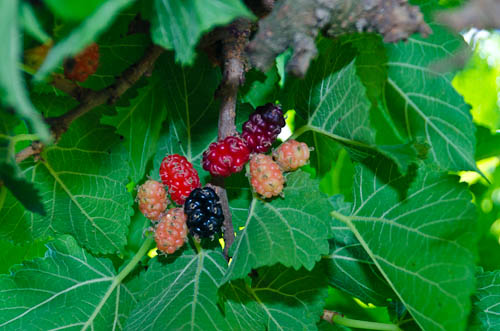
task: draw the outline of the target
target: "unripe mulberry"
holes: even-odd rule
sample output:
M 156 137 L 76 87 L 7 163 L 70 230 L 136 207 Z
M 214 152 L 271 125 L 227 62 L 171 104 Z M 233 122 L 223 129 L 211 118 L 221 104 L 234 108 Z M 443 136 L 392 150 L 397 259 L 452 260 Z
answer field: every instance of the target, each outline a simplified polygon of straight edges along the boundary
M 139 187 L 136 199 L 139 205 L 140 210 L 146 218 L 155 221 L 159 218 L 161 214 L 167 207 L 169 203 L 166 192 L 162 184 L 154 180 L 147 180 L 144 184 Z
M 208 187 L 203 188 L 198 188 L 192 191 L 185 203 L 184 207 L 184 211 L 188 216 L 187 224 L 191 234 L 203 238 L 210 237 L 220 232 L 224 219 L 222 207 L 219 201 L 219 198 L 213 189 Z
M 284 171 L 292 171 L 296 169 L 305 165 L 309 159 L 310 155 L 310 149 L 305 143 L 294 140 L 288 140 L 282 144 L 273 152 L 273 156 L 276 161 L 282 169 Z
M 26 50 L 24 55 L 25 59 L 25 62 L 26 66 L 30 67 L 36 70 L 38 70 L 44 61 L 47 55 L 53 44 L 53 43 L 54 42 L 50 41 L 46 43 L 27 50 Z
M 277 163 L 272 160 L 271 156 L 260 154 L 255 154 L 250 161 L 250 180 L 252 186 L 257 193 L 266 198 L 270 198 L 281 194 L 285 180 L 281 170 Z
M 161 217 L 160 220 L 155 229 L 155 239 L 158 250 L 167 254 L 171 254 L 184 245 L 188 230 L 186 223 L 187 218 L 182 208 L 173 208 Z
M 96 72 L 99 64 L 99 47 L 95 42 L 86 48 L 81 52 L 72 58 L 67 59 L 64 64 L 64 74 L 67 79 L 74 80 L 81 82 L 84 82 L 88 77 Z
M 243 140 L 236 136 L 229 136 L 224 139 L 214 143 L 211 143 L 208 149 L 203 154 L 202 167 L 214 176 L 221 176 L 226 177 L 234 173 L 241 171 L 246 163 L 248 162 L 250 151 Z
M 254 153 L 266 153 L 281 131 L 281 129 L 286 124 L 281 106 L 269 103 L 265 105 L 257 107 L 256 111 L 250 115 L 249 120 L 243 124 L 242 137 L 246 142 L 249 149 Z
M 180 205 L 184 204 L 186 198 L 188 197 L 192 190 L 201 186 L 198 174 L 191 163 L 183 156 L 176 154 L 165 156 L 160 167 L 160 176 L 164 184 L 168 187 L 168 191 L 173 201 Z

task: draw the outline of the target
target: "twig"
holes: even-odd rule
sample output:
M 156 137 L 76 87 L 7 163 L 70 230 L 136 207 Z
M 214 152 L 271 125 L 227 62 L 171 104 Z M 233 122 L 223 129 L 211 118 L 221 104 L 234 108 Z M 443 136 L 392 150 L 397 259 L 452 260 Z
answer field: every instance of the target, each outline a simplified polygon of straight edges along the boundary
M 223 139 L 236 133 L 235 121 L 236 113 L 236 103 L 238 88 L 244 81 L 246 65 L 244 58 L 244 50 L 250 34 L 251 22 L 245 19 L 241 19 L 234 22 L 226 28 L 230 32 L 227 38 L 222 40 L 223 72 L 223 78 L 215 95 L 221 99 L 218 128 L 218 138 Z M 230 209 L 223 177 L 214 177 L 212 182 L 216 187 L 216 191 L 220 199 L 224 215 L 224 239 L 225 243 L 224 252 L 226 259 L 229 259 L 228 251 L 234 240 L 234 231 Z
M 152 68 L 155 62 L 164 50 L 157 46 L 152 46 L 139 61 L 123 72 L 113 85 L 99 91 L 81 88 L 75 84 L 62 79 L 56 76 L 54 78 L 53 85 L 79 100 L 80 104 L 63 115 L 58 117 L 45 119 L 50 124 L 52 134 L 56 143 L 64 132 L 66 132 L 73 121 L 82 116 L 96 107 L 105 104 L 112 104 L 142 77 L 142 75 Z M 43 147 L 42 143 L 34 142 L 32 145 L 20 151 L 16 156 L 16 161 L 20 162 L 33 155 L 39 154 Z
M 90 90 L 81 86 L 77 84 L 73 81 L 67 79 L 61 74 L 52 74 L 52 85 L 58 89 L 62 91 L 79 101 L 88 93 L 90 92 Z

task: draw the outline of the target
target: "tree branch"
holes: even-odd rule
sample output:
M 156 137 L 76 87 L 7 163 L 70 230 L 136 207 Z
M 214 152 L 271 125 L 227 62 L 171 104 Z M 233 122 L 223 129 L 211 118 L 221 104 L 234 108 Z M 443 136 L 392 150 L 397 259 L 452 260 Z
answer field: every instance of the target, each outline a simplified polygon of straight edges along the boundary
M 251 21 L 244 19 L 239 19 L 234 22 L 225 28 L 228 33 L 226 38 L 221 40 L 222 48 L 223 77 L 215 95 L 221 99 L 218 128 L 218 139 L 223 139 L 236 133 L 235 119 L 236 115 L 236 104 L 238 89 L 240 85 L 244 82 L 246 67 L 246 61 L 244 57 L 244 50 L 249 38 L 251 26 Z M 234 241 L 234 231 L 230 209 L 223 177 L 214 177 L 212 181 L 216 187 L 216 191 L 220 199 L 224 215 L 224 242 L 225 240 L 224 254 L 227 260 L 229 258 L 228 253 L 230 247 Z
M 407 0 L 281 0 L 276 3 L 271 13 L 259 22 L 259 30 L 248 46 L 249 58 L 252 64 L 262 70 L 266 70 L 272 65 L 274 58 L 288 48 L 292 48 L 294 52 L 292 57 L 287 65 L 287 70 L 298 76 L 304 76 L 312 59 L 316 56 L 315 39 L 320 29 L 327 37 L 335 37 L 345 33 L 360 32 L 377 32 L 383 35 L 386 42 L 394 42 L 407 39 L 412 33 L 417 32 L 426 35 L 432 31 L 424 21 L 418 7 L 408 5 Z
M 500 28 L 500 2 L 496 0 L 473 0 L 468 2 L 458 9 L 442 11 L 437 16 L 437 20 L 451 27 L 456 31 L 461 31 L 467 28 L 474 27 L 480 29 L 496 29 Z
M 56 75 L 54 78 L 53 85 L 79 100 L 80 104 L 63 115 L 58 117 L 48 118 L 46 120 L 51 127 L 51 131 L 56 143 L 64 132 L 66 132 L 73 121 L 82 116 L 96 107 L 105 104 L 112 104 L 132 86 L 148 71 L 152 68 L 155 62 L 164 50 L 157 46 L 152 46 L 139 61 L 124 71 L 114 84 L 100 91 L 95 91 L 83 88 Z M 33 155 L 39 154 L 43 147 L 42 143 L 34 142 L 32 145 L 19 152 L 16 156 L 16 161 L 20 162 Z

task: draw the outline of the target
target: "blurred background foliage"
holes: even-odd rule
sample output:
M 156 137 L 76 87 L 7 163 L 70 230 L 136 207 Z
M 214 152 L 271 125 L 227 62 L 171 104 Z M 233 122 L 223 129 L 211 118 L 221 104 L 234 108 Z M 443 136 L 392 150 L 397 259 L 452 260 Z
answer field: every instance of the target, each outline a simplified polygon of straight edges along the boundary
M 457 91 L 462 94 L 467 103 L 471 105 L 471 111 L 473 119 L 477 126 L 478 145 L 476 155 L 478 166 L 484 174 L 486 179 L 475 173 L 465 172 L 461 174 L 462 181 L 468 182 L 473 192 L 478 212 L 480 239 L 478 264 L 486 270 L 492 270 L 500 268 L 500 158 L 500 132 L 500 35 L 499 31 L 488 31 L 472 29 L 463 34 L 465 39 L 472 48 L 473 53 L 465 67 L 454 77 L 453 84 Z M 488 154 L 481 153 L 485 146 L 490 146 L 493 152 Z

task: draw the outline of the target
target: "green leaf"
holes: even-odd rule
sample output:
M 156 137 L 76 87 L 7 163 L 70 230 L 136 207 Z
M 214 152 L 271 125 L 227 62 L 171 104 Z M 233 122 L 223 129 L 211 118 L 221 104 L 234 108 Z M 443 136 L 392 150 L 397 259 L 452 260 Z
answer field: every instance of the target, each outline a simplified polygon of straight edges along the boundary
M 157 151 L 157 143 L 160 135 L 160 131 L 162 124 L 166 117 L 166 109 L 167 99 L 164 97 L 165 91 L 163 76 L 159 74 L 154 74 L 151 78 L 147 80 L 147 84 L 133 92 L 138 93 L 130 101 L 128 106 L 116 107 L 118 114 L 113 116 L 106 116 L 102 118 L 101 122 L 115 127 L 117 133 L 124 137 L 124 143 L 129 155 L 129 165 L 131 170 L 130 179 L 137 183 L 141 181 L 144 176 L 147 164 L 151 158 Z
M 386 45 L 388 57 L 388 81 L 386 87 L 386 96 L 388 107 L 393 120 L 398 126 L 401 135 L 405 136 L 408 142 L 425 142 L 431 147 L 428 153 L 428 160 L 436 164 L 444 170 L 477 170 L 474 158 L 475 143 L 474 128 L 468 106 L 460 95 L 456 92 L 451 84 L 453 73 L 449 72 L 440 72 L 430 65 L 434 62 L 452 56 L 455 51 L 464 44 L 462 37 L 450 34 L 437 25 L 432 25 L 433 33 L 427 39 L 419 36 L 410 37 L 407 42 Z
M 351 211 L 345 215 L 335 210 L 331 215 L 347 224 L 384 277 L 417 322 L 425 330 L 464 330 L 470 307 L 469 297 L 474 290 L 474 269 L 476 237 L 475 232 L 475 207 L 470 203 L 471 197 L 465 185 L 459 184 L 455 177 L 420 169 L 415 177 L 410 173 L 406 176 L 397 175 L 396 165 L 389 166 L 384 162 L 374 159 L 370 167 L 358 164 L 353 186 L 355 198 Z
M 44 0 L 48 7 L 58 16 L 64 19 L 71 20 L 83 20 L 93 12 L 96 8 L 107 0 L 74 0 L 70 1 L 62 0 Z
M 152 20 L 152 38 L 155 43 L 165 48 L 175 50 L 176 54 L 176 60 L 184 64 L 192 64 L 195 57 L 195 47 L 202 34 L 219 25 L 223 25 L 229 23 L 239 17 L 254 17 L 251 13 L 240 0 L 214 0 L 210 1 L 200 0 L 168 1 L 170 0 L 155 0 L 154 4 L 155 8 Z
M 326 284 L 323 267 L 319 266 L 310 271 L 304 269 L 294 270 L 279 264 L 274 266 L 261 268 L 255 271 L 250 285 L 243 280 L 231 281 L 220 290 L 225 300 L 225 311 L 227 320 L 236 330 L 313 330 L 323 311 L 324 300 L 328 294 L 328 288 Z
M 333 323 L 330 323 L 324 320 L 322 320 L 318 323 L 317 327 L 319 331 L 349 331 L 353 329 Z
M 133 306 L 135 299 L 128 288 L 118 280 L 112 264 L 108 259 L 93 257 L 78 246 L 73 238 L 69 236 L 64 236 L 48 245 L 48 251 L 45 257 L 31 262 L 26 262 L 11 275 L 0 275 L 0 328 L 8 329 L 27 330 L 41 329 L 45 330 L 73 328 L 83 329 L 110 330 L 116 328 L 120 329 Z
M 500 306 L 499 302 L 500 292 L 500 271 L 493 272 L 488 272 L 478 273 L 476 278 L 477 282 L 477 289 L 473 299 L 473 309 L 470 321 L 469 330 L 497 330 L 500 326 Z
M 16 165 L 14 165 L 7 163 L 0 163 L 0 180 L 5 187 L 8 188 L 12 195 L 29 211 L 45 216 L 46 212 L 42 203 L 41 202 L 41 198 L 39 192 L 32 183 L 28 181 Z
M 220 281 L 226 269 L 227 264 L 221 252 L 203 250 L 197 255 L 193 250 L 185 251 L 180 255 L 169 255 L 165 263 L 160 262 L 158 258 L 151 261 L 147 271 L 139 280 L 142 285 L 138 291 L 139 300 L 127 321 L 126 330 L 173 330 L 193 329 L 208 330 L 227 330 L 229 327 L 217 305 L 217 289 L 220 285 Z
M 20 33 L 18 25 L 18 0 L 2 1 L 0 4 L 0 13 L 2 13 L 2 18 L 0 21 L 0 41 L 3 46 L 0 51 L 0 58 L 3 59 L 0 63 L 0 99 L 1 103 L 14 108 L 18 114 L 29 122 L 33 128 L 34 132 L 45 142 L 50 141 L 50 134 L 48 128 L 43 119 L 30 102 L 23 80 L 22 74 L 18 69 L 18 63 L 20 59 L 21 52 Z
M 349 155 L 345 149 L 341 149 L 331 168 L 320 181 L 320 190 L 330 196 L 338 194 L 344 195 L 347 200 L 352 200 L 352 184 L 354 172 L 354 165 L 349 157 Z
M 27 260 L 31 260 L 37 257 L 41 257 L 46 253 L 47 249 L 44 241 L 36 241 L 19 245 L 14 244 L 8 241 L 0 239 L 0 273 L 8 273 L 10 268 L 15 264 L 19 264 Z
M 339 42 L 333 42 L 327 39 L 322 39 L 318 44 L 320 55 L 311 65 L 305 79 L 288 80 L 291 86 L 285 88 L 284 105 L 285 109 L 295 109 L 298 115 L 306 121 L 306 125 L 299 130 L 307 131 L 311 130 L 323 134 L 346 144 L 370 147 L 374 141 L 374 133 L 370 126 L 370 103 L 366 95 L 364 86 L 356 74 L 356 68 L 353 60 L 355 53 L 353 49 L 346 45 L 342 46 Z
M 168 154 L 179 154 L 185 156 L 196 168 L 203 182 L 203 178 L 207 173 L 201 167 L 202 154 L 207 149 L 209 144 L 217 139 L 217 125 L 212 125 L 218 121 L 219 111 L 219 101 L 213 97 L 220 80 L 220 70 L 214 68 L 206 58 L 200 56 L 192 67 L 183 67 L 174 63 L 173 53 L 159 59 L 156 65 L 157 70 L 161 70 L 161 76 L 166 78 L 163 92 L 167 101 L 167 116 L 158 145 L 158 149 L 154 161 L 154 169 L 150 175 L 154 178 L 159 178 L 159 169 L 162 159 Z M 253 110 L 247 105 L 237 105 L 238 118 L 248 118 L 248 114 Z
M 381 35 L 364 33 L 362 34 L 352 34 L 342 37 L 342 44 L 352 44 L 357 52 L 356 61 L 355 61 L 357 73 L 361 81 L 366 88 L 367 96 L 371 99 L 376 99 L 383 95 L 384 91 L 384 87 L 387 77 L 387 57 Z
M 487 128 L 482 126 L 476 125 L 476 139 L 477 141 L 475 157 L 476 160 L 480 160 L 491 157 L 498 156 L 500 155 L 500 133 L 493 133 Z
M 328 240 L 330 236 L 330 222 L 328 214 L 329 204 L 327 196 L 319 192 L 318 182 L 310 179 L 309 175 L 299 170 L 286 176 L 287 185 L 283 191 L 285 198 L 278 197 L 271 200 L 262 200 L 254 196 L 246 213 L 233 213 L 235 223 L 244 226 L 243 230 L 237 234 L 236 240 L 232 246 L 233 254 L 232 261 L 223 282 L 244 277 L 254 268 L 273 265 L 279 262 L 288 267 L 298 268 L 302 267 L 311 270 L 322 255 L 328 254 Z M 237 219 L 243 215 L 244 219 Z
M 123 35 L 116 36 L 117 30 L 126 22 L 130 23 L 126 18 L 131 16 L 126 14 L 130 9 L 124 13 L 120 13 L 117 17 L 115 24 L 98 40 L 99 46 L 99 65 L 97 71 L 86 80 L 82 85 L 96 90 L 100 90 L 113 84 L 118 76 L 125 70 L 138 61 L 145 52 L 150 40 L 146 34 L 134 34 L 122 36 Z
M 18 118 L 7 112 L 1 112 L 0 117 L 0 193 L 5 198 L 6 192 L 1 192 L 3 184 L 10 192 L 14 196 L 22 203 L 24 207 L 33 212 L 45 215 L 45 211 L 41 203 L 41 199 L 38 191 L 31 182 L 26 179 L 18 165 L 15 159 L 16 144 L 19 138 L 23 138 L 23 134 L 19 136 L 15 135 L 15 127 L 21 122 Z M 1 202 L 0 207 L 1 210 Z
M 91 43 L 95 41 L 101 33 L 109 27 L 119 12 L 131 4 L 134 0 L 109 0 L 104 3 L 94 12 L 89 16 L 65 38 L 54 46 L 48 54 L 44 62 L 35 76 L 35 80 L 41 80 L 44 78 L 59 65 L 60 65 L 65 58 L 75 55 Z
M 380 306 L 386 306 L 388 303 L 388 299 L 398 299 L 394 293 L 378 270 L 375 264 L 346 224 L 334 219 L 332 225 L 332 232 L 334 236 L 330 241 L 330 254 L 324 259 L 327 270 L 328 278 L 331 285 L 348 293 L 366 303 L 370 303 Z M 334 210 L 343 214 L 349 213 L 352 207 L 350 203 L 343 202 L 343 196 L 335 196 L 330 199 L 333 206 Z
M 269 102 L 274 103 L 277 99 L 279 88 L 278 83 L 280 78 L 277 71 L 277 67 L 273 66 L 269 71 L 264 74 L 262 72 L 255 70 L 251 70 L 246 74 L 245 83 L 240 90 L 241 96 L 241 102 L 248 102 L 255 108 Z
M 7 196 L 0 217 L 0 237 L 20 241 L 32 238 L 44 237 L 58 233 L 72 234 L 81 245 L 96 253 L 115 253 L 122 250 L 126 242 L 127 229 L 130 219 L 132 199 L 125 186 L 127 182 L 128 168 L 124 153 L 116 147 L 118 139 L 108 127 L 99 126 L 99 113 L 95 110 L 72 123 L 70 128 L 57 145 L 45 148 L 42 154 L 42 159 L 39 163 L 27 162 L 23 163 L 24 174 L 32 181 L 40 192 L 48 216 L 44 217 L 26 212 L 18 202 Z

